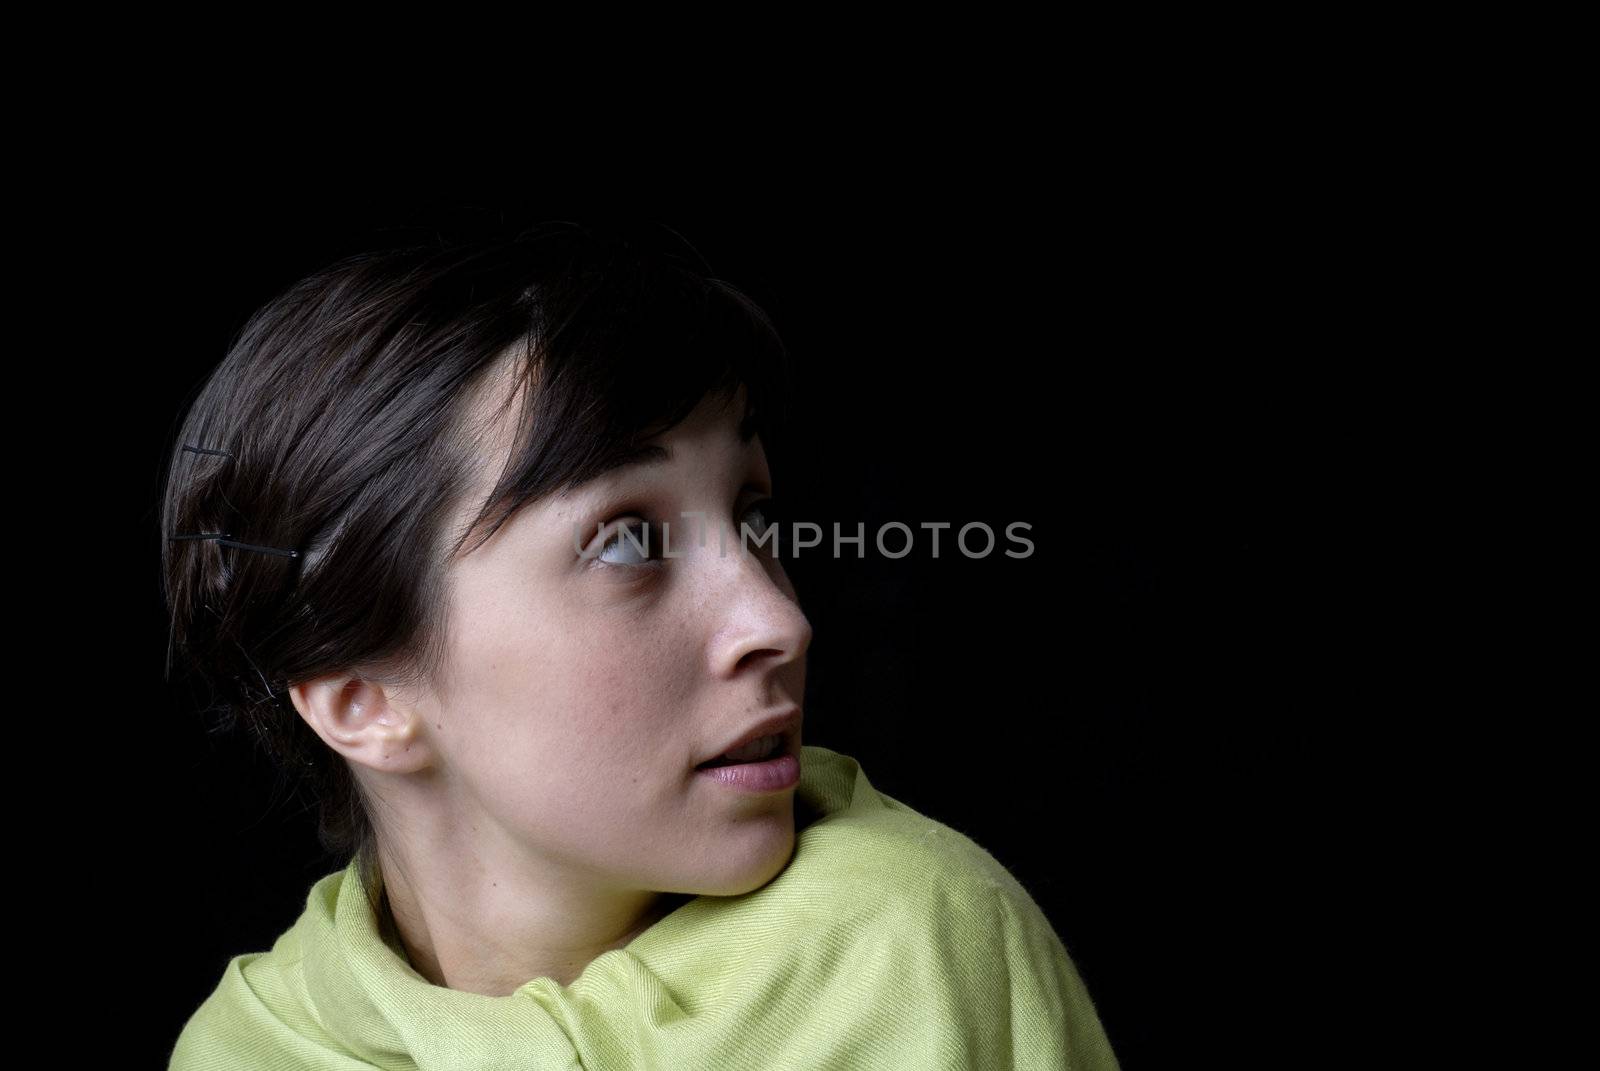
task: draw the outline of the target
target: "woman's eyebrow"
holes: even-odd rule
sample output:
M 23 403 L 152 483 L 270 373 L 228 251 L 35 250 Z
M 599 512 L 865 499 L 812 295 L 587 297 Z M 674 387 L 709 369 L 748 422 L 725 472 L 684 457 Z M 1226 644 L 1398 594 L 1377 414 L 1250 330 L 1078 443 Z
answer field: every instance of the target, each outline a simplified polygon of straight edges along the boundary
M 603 482 L 610 482 L 607 477 L 616 477 L 619 471 L 633 467 L 655 467 L 672 462 L 672 448 L 650 442 L 615 455 L 605 467 L 582 482 L 567 488 L 556 498 L 570 498 Z M 739 423 L 739 442 L 746 447 L 754 440 L 757 429 L 757 416 L 752 410 Z
M 621 468 L 637 466 L 642 467 L 656 466 L 670 461 L 672 457 L 671 447 L 654 444 L 647 444 L 629 451 L 616 459 L 597 475 L 605 475 Z
M 670 447 L 654 444 L 647 444 L 635 448 L 614 458 L 603 468 L 578 483 L 567 486 L 555 496 L 560 499 L 569 500 L 617 476 L 620 470 L 631 467 L 652 467 L 664 464 L 671 460 L 672 454 Z
M 559 497 L 568 497 L 608 476 L 614 475 L 621 469 L 632 467 L 654 467 L 670 462 L 673 455 L 670 447 L 657 444 L 643 444 L 615 457 L 602 469 L 593 474 L 581 484 L 570 488 Z M 748 445 L 753 439 L 757 430 L 757 414 L 752 411 L 739 423 L 736 434 L 741 445 Z

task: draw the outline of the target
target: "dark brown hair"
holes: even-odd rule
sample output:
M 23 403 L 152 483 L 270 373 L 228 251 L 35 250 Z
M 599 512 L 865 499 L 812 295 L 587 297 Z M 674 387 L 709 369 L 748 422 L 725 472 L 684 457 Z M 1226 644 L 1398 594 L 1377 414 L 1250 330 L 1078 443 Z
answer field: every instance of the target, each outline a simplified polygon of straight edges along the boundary
M 782 466 L 790 374 L 787 354 L 767 314 L 738 289 L 719 279 L 683 238 L 663 226 L 589 225 L 544 222 L 512 234 L 352 254 L 292 285 L 251 315 L 185 412 L 163 475 L 162 581 L 170 622 L 166 673 L 181 672 L 218 731 L 244 726 L 278 769 L 280 789 L 309 790 L 322 850 L 346 863 L 353 858 L 376 908 L 377 834 L 372 811 L 349 767 L 299 716 L 285 692 L 290 684 L 343 670 L 403 681 L 436 679 L 445 651 L 446 566 L 477 532 L 476 547 L 523 504 L 578 485 L 626 461 L 644 441 L 679 424 L 707 394 L 746 391 L 745 422 L 761 439 L 774 473 Z M 522 389 L 518 432 L 508 465 L 471 523 L 453 531 L 449 523 L 487 462 L 470 427 L 474 394 L 506 361 Z M 248 544 L 299 551 L 290 557 L 174 535 L 220 532 Z

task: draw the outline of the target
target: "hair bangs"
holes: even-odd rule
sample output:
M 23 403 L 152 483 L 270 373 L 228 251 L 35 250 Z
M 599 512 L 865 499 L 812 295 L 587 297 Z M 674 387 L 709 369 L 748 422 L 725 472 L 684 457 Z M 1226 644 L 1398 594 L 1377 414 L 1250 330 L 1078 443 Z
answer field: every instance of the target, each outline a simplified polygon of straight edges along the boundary
M 679 425 L 709 395 L 732 400 L 744 391 L 739 433 L 746 442 L 758 437 L 776 477 L 786 455 L 792 377 L 787 351 L 767 314 L 741 291 L 719 279 L 709 279 L 656 258 L 636 257 L 621 265 L 615 261 L 576 295 L 571 280 L 528 291 L 530 333 L 515 353 L 515 381 L 523 387 L 518 430 L 505 470 L 466 531 L 482 530 L 479 546 L 522 506 L 551 495 L 567 493 L 635 459 L 647 442 Z

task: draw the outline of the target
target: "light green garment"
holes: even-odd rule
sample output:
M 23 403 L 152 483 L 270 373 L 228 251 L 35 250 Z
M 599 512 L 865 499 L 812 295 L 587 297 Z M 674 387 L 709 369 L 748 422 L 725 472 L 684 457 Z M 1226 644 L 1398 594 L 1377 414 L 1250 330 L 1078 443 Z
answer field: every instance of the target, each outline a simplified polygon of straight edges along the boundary
M 275 1071 L 370 1068 L 481 1071 L 656 1069 L 663 1071 L 971 1071 L 1120 1071 L 1089 995 L 1059 936 L 1029 894 L 996 859 L 967 836 L 875 790 L 853 758 L 825 748 L 805 745 L 796 800 L 797 844 L 788 866 L 767 884 L 742 896 L 692 898 L 621 947 L 599 954 L 568 987 L 542 976 L 501 998 L 454 990 L 427 982 L 383 936 L 351 866 L 312 885 L 303 914 L 267 951 L 234 956 L 216 989 L 187 1022 L 172 1054 L 168 1071 Z

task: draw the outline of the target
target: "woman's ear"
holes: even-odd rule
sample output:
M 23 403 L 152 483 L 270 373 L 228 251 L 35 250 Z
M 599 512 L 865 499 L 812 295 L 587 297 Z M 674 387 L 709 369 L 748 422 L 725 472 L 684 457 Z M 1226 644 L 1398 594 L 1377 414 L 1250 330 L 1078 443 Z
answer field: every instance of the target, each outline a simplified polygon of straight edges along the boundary
M 423 769 L 434 761 L 423 714 L 401 689 L 390 689 L 380 682 L 347 672 L 327 675 L 291 686 L 287 691 L 298 713 L 329 747 L 350 761 L 380 772 L 407 773 Z

